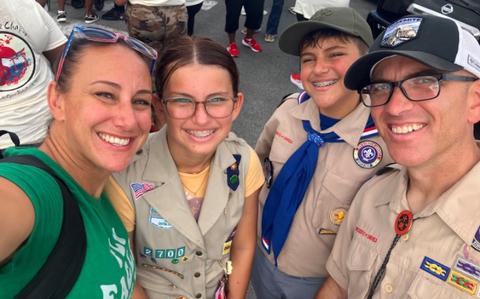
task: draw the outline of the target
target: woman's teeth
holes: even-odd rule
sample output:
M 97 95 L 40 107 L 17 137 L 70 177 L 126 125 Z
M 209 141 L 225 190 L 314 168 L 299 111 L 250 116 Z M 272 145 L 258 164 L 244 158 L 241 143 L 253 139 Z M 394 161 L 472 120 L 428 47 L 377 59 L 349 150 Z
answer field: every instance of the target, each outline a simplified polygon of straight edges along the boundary
M 99 133 L 98 136 L 103 140 L 106 142 L 116 146 L 124 146 L 129 144 L 130 140 L 130 138 L 121 138 L 109 135 L 105 133 Z

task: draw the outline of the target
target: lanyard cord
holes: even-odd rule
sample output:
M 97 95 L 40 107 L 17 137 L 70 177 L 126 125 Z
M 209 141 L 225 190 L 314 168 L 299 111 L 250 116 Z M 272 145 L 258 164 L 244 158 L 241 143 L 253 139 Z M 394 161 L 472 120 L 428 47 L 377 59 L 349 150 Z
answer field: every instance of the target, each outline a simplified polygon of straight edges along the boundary
M 400 234 L 396 234 L 388 251 L 380 268 L 376 274 L 367 296 L 367 299 L 372 299 L 373 295 L 374 295 L 375 291 L 379 284 L 383 279 L 386 271 L 386 267 L 389 261 L 391 253 L 397 244 L 401 236 Z M 408 233 L 409 227 L 405 233 Z M 417 219 L 415 219 L 411 221 L 413 222 Z
M 400 235 L 397 234 L 393 240 L 391 245 L 388 251 L 380 268 L 376 274 L 368 293 L 367 299 L 371 299 L 373 296 L 376 289 L 383 278 L 385 274 L 386 268 L 387 265 L 392 251 L 398 242 L 399 238 L 400 240 Z

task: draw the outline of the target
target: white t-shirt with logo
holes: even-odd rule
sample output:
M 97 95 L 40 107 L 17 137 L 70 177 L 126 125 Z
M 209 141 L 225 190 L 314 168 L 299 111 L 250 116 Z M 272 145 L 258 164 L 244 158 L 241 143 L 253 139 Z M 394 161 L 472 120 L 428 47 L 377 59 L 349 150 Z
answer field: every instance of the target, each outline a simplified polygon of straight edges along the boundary
M 66 38 L 55 22 L 42 7 L 33 0 L 0 0 L 0 130 L 6 130 L 14 132 L 19 136 L 21 144 L 40 143 L 44 138 L 47 131 L 48 123 L 51 118 L 47 103 L 47 85 L 54 78 L 49 61 L 42 53 L 58 47 L 66 42 Z M 0 138 L 0 149 L 13 145 L 7 134 Z

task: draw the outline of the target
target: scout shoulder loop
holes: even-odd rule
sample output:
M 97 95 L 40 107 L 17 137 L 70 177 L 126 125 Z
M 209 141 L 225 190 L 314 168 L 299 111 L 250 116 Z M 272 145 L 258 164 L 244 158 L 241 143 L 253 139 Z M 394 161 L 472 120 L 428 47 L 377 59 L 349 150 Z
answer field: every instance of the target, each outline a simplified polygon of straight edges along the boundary
M 234 157 L 236 162 L 229 167 L 227 169 L 227 184 L 230 188 L 232 191 L 236 191 L 239 185 L 240 180 L 239 173 L 239 167 L 241 159 L 241 155 L 239 154 L 233 154 L 233 158 Z
M 57 176 L 53 170 L 36 157 L 29 155 L 22 155 L 3 158 L 0 151 L 0 163 L 14 163 L 33 166 L 42 169 L 55 179 L 61 190 L 63 199 L 63 220 L 61 230 L 57 241 L 44 264 L 33 278 L 14 298 L 19 299 L 48 298 L 65 298 L 73 287 L 80 273 L 84 262 L 86 250 L 86 238 L 83 220 L 78 205 L 69 189 L 61 178 Z

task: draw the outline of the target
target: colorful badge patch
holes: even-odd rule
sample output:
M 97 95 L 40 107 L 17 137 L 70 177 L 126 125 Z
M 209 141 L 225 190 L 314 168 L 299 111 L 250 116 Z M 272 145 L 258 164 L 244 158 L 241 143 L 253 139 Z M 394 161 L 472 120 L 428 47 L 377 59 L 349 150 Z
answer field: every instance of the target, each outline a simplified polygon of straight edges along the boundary
M 141 182 L 135 182 L 137 183 L 132 183 L 131 182 L 130 187 L 132 191 L 133 198 L 136 200 L 146 193 L 154 189 L 155 187 L 155 185 L 151 183 Z
M 452 270 L 448 278 L 448 283 L 456 287 L 461 290 L 473 295 L 475 294 L 478 287 L 478 281 L 475 280 L 454 270 Z
M 442 280 L 442 281 L 446 281 L 449 276 L 450 270 L 450 268 L 426 256 L 425 256 L 420 267 L 421 269 L 434 276 Z
M 331 222 L 335 225 L 340 225 L 343 221 L 346 215 L 346 211 L 347 212 L 345 208 L 335 208 L 334 210 L 330 211 L 330 218 Z
M 169 249 L 153 249 L 148 247 L 144 247 L 142 252 L 143 256 L 147 256 L 152 257 L 156 259 L 172 259 L 172 260 L 182 258 L 185 254 L 185 246 L 182 247 Z
M 455 270 L 457 270 L 478 280 L 480 280 L 480 266 L 476 265 L 469 261 L 460 257 L 458 257 L 454 265 Z
M 353 157 L 355 161 L 359 166 L 363 168 L 370 169 L 375 167 L 382 161 L 383 155 L 382 147 L 375 142 L 368 140 L 359 143 L 357 147 L 353 151 Z
M 24 39 L 17 35 L 9 32 L 0 32 L 0 92 L 16 90 L 22 87 L 29 82 L 33 75 L 36 67 L 35 62 L 35 58 L 32 50 L 29 45 Z
M 423 18 L 417 17 L 410 17 L 401 19 L 386 28 L 381 42 L 382 47 L 392 48 L 397 46 L 407 41 L 414 39 L 417 35 L 420 26 Z
M 475 250 L 480 252 L 480 227 L 478 228 L 471 245 Z
M 232 240 L 228 241 L 223 244 L 223 255 L 229 254 L 230 252 L 231 247 L 232 243 Z
M 161 229 L 169 229 L 173 227 L 169 222 L 159 215 L 155 209 L 154 208 L 150 208 L 149 218 L 149 222 L 155 226 Z

